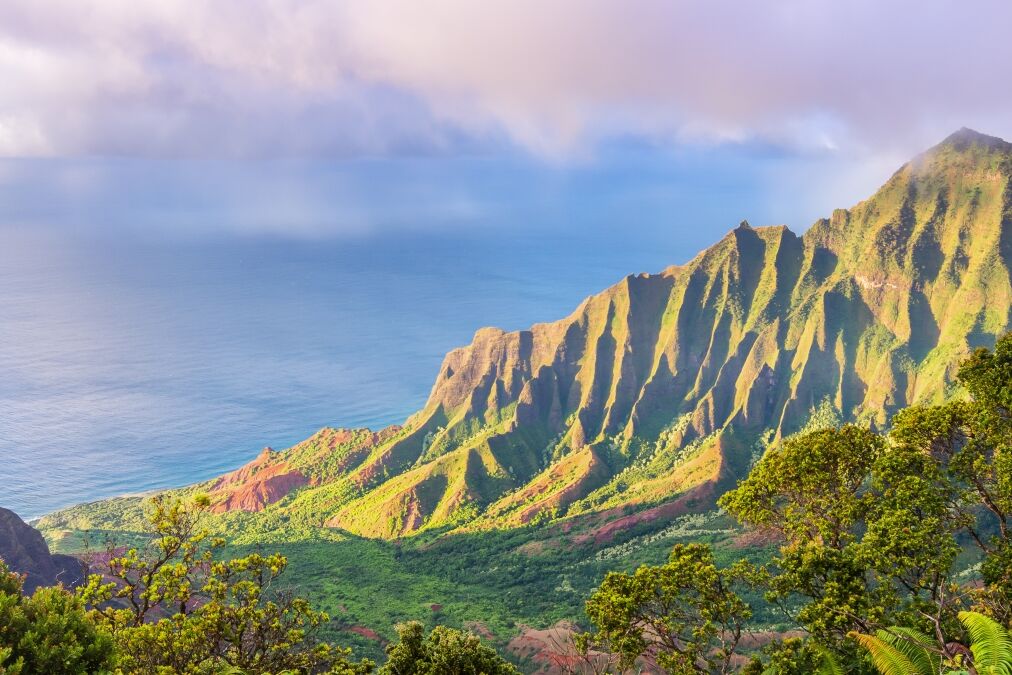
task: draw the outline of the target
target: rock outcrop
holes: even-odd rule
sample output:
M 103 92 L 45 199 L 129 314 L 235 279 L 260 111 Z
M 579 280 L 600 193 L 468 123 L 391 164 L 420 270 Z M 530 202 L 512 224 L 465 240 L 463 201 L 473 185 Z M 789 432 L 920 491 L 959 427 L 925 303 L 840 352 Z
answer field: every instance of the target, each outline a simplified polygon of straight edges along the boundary
M 51 553 L 41 533 L 26 523 L 16 514 L 8 509 L 0 508 L 0 559 L 13 571 L 25 576 L 23 590 L 24 594 L 31 594 L 37 587 L 61 584 L 68 587 L 75 586 L 83 581 L 87 573 L 87 566 L 75 557 Z
M 275 452 L 270 448 L 265 448 L 258 457 L 248 464 L 234 471 L 224 475 L 215 482 L 209 495 L 212 500 L 212 512 L 222 512 L 238 510 L 254 512 L 261 511 L 266 506 L 276 502 L 295 489 L 309 484 L 309 479 L 299 471 L 290 469 L 288 462 L 277 458 Z

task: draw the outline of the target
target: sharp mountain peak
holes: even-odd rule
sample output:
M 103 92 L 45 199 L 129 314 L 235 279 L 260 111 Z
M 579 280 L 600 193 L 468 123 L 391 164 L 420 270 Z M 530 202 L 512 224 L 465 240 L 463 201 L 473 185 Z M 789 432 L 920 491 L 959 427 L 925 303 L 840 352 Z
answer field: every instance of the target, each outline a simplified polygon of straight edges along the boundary
M 988 135 L 967 127 L 963 127 L 948 136 L 944 140 L 929 151 L 945 148 L 950 148 L 959 151 L 963 151 L 973 146 L 978 146 L 1008 151 L 1012 150 L 1012 144 L 999 137 Z

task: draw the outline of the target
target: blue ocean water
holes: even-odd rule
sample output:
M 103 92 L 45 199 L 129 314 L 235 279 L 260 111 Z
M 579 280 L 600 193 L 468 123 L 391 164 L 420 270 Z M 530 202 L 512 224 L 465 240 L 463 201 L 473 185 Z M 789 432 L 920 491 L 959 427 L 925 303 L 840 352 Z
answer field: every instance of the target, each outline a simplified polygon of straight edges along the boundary
M 0 257 L 0 402 L 1 504 L 30 517 L 73 502 L 201 480 L 248 461 L 262 446 L 286 447 L 326 425 L 379 427 L 402 420 L 423 403 L 445 351 L 468 342 L 478 326 L 496 325 L 511 329 L 564 316 L 586 295 L 618 279 L 624 272 L 619 257 L 582 255 L 575 265 L 561 265 L 551 252 L 516 251 L 513 242 L 424 237 L 372 238 L 364 241 L 299 243 L 238 241 L 220 245 L 77 242 L 67 251 L 60 243 L 31 237 L 7 243 Z
M 626 275 L 683 262 L 746 216 L 769 221 L 774 212 L 808 221 L 809 212 L 765 201 L 762 181 L 746 166 L 686 159 L 578 172 L 474 162 L 449 166 L 444 162 L 277 166 L 107 161 L 0 163 L 0 504 L 30 518 L 73 503 L 200 481 L 249 461 L 263 446 L 287 447 L 326 425 L 376 428 L 400 421 L 423 404 L 445 351 L 469 342 L 475 330 L 488 324 L 514 330 L 567 315 L 584 298 Z

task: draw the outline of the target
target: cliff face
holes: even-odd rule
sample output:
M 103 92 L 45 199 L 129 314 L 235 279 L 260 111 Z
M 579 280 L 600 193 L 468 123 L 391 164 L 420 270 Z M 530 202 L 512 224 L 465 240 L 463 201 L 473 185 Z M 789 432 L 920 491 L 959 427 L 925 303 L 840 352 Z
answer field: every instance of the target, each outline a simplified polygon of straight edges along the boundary
M 653 275 L 632 276 L 586 301 L 567 319 L 518 332 L 481 329 L 470 345 L 447 354 L 425 408 L 407 422 L 412 432 L 376 453 L 353 478 L 363 493 L 330 518 L 331 524 L 372 535 L 395 535 L 454 520 L 525 522 L 545 509 L 555 515 L 634 502 L 662 500 L 747 468 L 748 443 L 768 431 L 777 436 L 798 431 L 815 413 L 881 425 L 901 406 L 944 398 L 956 364 L 976 346 L 989 345 L 1010 326 L 1009 264 L 1012 251 L 1012 144 L 964 129 L 900 169 L 871 199 L 818 222 L 800 238 L 785 227 L 752 228 L 745 223 L 684 265 Z
M 214 503 L 211 511 L 219 513 L 238 510 L 247 511 L 261 511 L 268 505 L 276 502 L 294 490 L 309 484 L 309 479 L 298 470 L 291 469 L 287 460 L 277 459 L 272 449 L 266 447 L 256 459 L 244 466 L 219 478 L 213 485 L 209 494 Z
M 678 416 L 689 415 L 686 437 L 710 435 L 730 422 L 791 432 L 804 423 L 808 409 L 826 400 L 844 417 L 869 418 L 881 423 L 896 407 L 943 396 L 942 382 L 956 360 L 975 345 L 988 344 L 1009 325 L 1009 260 L 1012 231 L 1011 145 L 964 130 L 899 170 L 875 196 L 851 210 L 839 210 L 798 238 L 787 227 L 751 228 L 745 223 L 685 265 L 657 275 L 632 276 L 589 300 L 565 320 L 509 335 L 483 328 L 470 346 L 447 355 L 425 410 L 413 419 L 417 425 L 440 413 L 456 425 L 475 419 L 488 421 L 515 404 L 517 424 L 542 423 L 565 434 L 575 448 L 609 437 L 654 436 Z
M 23 590 L 24 594 L 31 594 L 36 588 L 61 583 L 68 587 L 81 583 L 86 576 L 87 568 L 81 561 L 73 557 L 64 555 L 51 555 L 42 534 L 23 521 L 12 511 L 0 507 L 0 559 L 13 571 L 25 576 Z
M 586 300 L 566 319 L 510 333 L 488 327 L 477 331 L 471 344 L 446 355 L 426 405 L 401 427 L 380 432 L 328 430 L 267 462 L 303 487 L 270 508 L 366 536 L 396 537 L 431 528 L 506 526 L 621 507 L 710 499 L 742 472 L 767 441 L 802 429 L 814 416 L 823 421 L 855 420 L 883 426 L 897 408 L 950 396 L 954 366 L 976 346 L 989 345 L 1010 326 L 1012 242 L 1012 144 L 964 129 L 899 169 L 875 195 L 849 210 L 838 210 L 799 237 L 786 228 L 742 225 L 685 264 L 656 274 L 632 276 Z M 234 508 L 223 495 L 219 509 Z

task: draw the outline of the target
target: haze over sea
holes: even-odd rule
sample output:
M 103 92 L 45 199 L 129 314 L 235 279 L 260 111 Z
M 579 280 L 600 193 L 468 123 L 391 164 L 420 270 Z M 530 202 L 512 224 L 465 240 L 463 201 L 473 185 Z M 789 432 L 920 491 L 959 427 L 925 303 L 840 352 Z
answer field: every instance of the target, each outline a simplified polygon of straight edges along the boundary
M 786 221 L 798 232 L 833 206 L 848 204 L 889 173 L 874 169 L 848 182 L 828 160 L 780 157 L 774 151 L 661 153 L 616 151 L 606 162 L 560 167 L 517 160 L 411 159 L 341 162 L 230 162 L 118 160 L 8 160 L 0 163 L 0 467 L 0 504 L 30 518 L 73 503 L 204 480 L 246 462 L 264 446 L 285 448 L 326 425 L 376 428 L 400 421 L 423 404 L 445 351 L 467 343 L 480 325 L 517 329 L 566 316 L 584 298 L 632 272 L 655 272 L 689 258 L 747 216 L 755 225 Z M 831 173 L 838 178 L 829 192 L 815 192 Z

